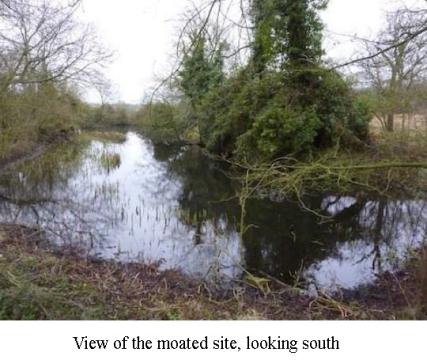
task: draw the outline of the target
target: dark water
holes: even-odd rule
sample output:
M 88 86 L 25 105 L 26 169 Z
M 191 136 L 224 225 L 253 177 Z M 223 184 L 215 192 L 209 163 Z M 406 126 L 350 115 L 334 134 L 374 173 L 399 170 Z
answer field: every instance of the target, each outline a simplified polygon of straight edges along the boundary
M 179 268 L 189 275 L 225 282 L 243 277 L 245 268 L 257 274 L 269 274 L 292 285 L 296 280 L 328 289 L 338 286 L 350 288 L 371 282 L 378 272 L 397 268 L 410 252 L 420 247 L 426 238 L 427 224 L 427 201 L 371 199 L 359 196 L 349 197 L 326 195 L 308 199 L 308 205 L 332 219 L 326 222 L 292 202 L 274 202 L 267 200 L 250 200 L 247 206 L 246 224 L 251 226 L 241 239 L 239 233 L 240 210 L 236 194 L 239 186 L 225 175 L 220 165 L 203 156 L 197 147 L 177 148 L 155 146 L 135 133 L 129 131 L 125 144 L 102 143 L 92 140 L 80 145 L 65 145 L 39 159 L 12 170 L 0 177 L 0 222 L 19 223 L 43 228 L 58 244 L 77 244 L 91 254 L 103 258 L 131 261 L 161 262 L 161 268 Z M 120 164 L 106 162 L 107 154 L 120 154 Z

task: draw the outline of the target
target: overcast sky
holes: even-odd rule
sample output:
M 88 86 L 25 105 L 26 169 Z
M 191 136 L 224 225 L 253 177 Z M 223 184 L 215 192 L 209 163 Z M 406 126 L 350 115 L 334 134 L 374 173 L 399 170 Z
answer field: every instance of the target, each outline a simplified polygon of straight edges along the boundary
M 106 70 L 106 75 L 114 85 L 115 101 L 122 101 L 132 103 L 139 103 L 145 94 L 152 86 L 157 76 L 161 75 L 165 70 L 169 61 L 168 56 L 172 51 L 173 42 L 176 38 L 177 21 L 180 15 L 189 4 L 189 0 L 83 0 L 82 19 L 94 25 L 105 45 L 115 52 L 114 60 Z M 363 37 L 372 37 L 383 23 L 383 14 L 397 6 L 403 4 L 409 5 L 418 4 L 425 5 L 427 0 L 330 0 L 330 4 L 327 10 L 322 14 L 327 30 L 327 35 L 333 33 L 356 35 Z M 344 59 L 354 55 L 354 48 L 348 38 L 335 36 L 333 41 L 328 41 L 326 45 L 328 56 L 338 59 Z M 98 100 L 95 94 L 91 94 L 88 99 L 93 102 Z

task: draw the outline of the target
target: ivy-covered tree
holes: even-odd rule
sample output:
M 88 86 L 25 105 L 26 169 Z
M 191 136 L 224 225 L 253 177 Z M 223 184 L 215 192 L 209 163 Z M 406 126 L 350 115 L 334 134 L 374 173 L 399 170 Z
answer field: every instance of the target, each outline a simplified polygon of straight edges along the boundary
M 284 46 L 284 52 L 286 56 L 285 63 L 297 67 L 318 65 L 323 54 L 322 45 L 322 35 L 323 25 L 318 16 L 318 11 L 327 7 L 327 1 L 311 0 L 277 0 L 279 17 L 282 22 L 277 28 L 280 39 Z
M 319 64 L 322 54 L 322 32 L 323 26 L 318 15 L 318 10 L 325 8 L 327 4 L 327 0 L 252 0 L 251 11 L 254 27 L 254 39 L 252 48 L 253 60 L 256 72 L 264 71 L 268 66 L 281 69 L 306 67 Z
M 252 40 L 249 45 L 251 51 L 248 63 L 232 70 L 226 78 L 222 70 L 223 65 L 221 48 L 212 52 L 210 38 L 200 36 L 200 30 L 192 35 L 190 51 L 185 52 L 179 76 L 180 87 L 191 107 L 193 119 L 197 120 L 203 141 L 210 150 L 237 157 L 271 159 L 285 155 L 311 153 L 321 147 L 332 146 L 344 138 L 365 138 L 369 113 L 365 107 L 355 102 L 355 97 L 349 85 L 337 72 L 325 69 L 322 63 L 322 34 L 323 26 L 318 12 L 327 6 L 327 0 L 250 0 L 249 13 L 251 17 Z
M 178 80 L 179 88 L 183 94 L 190 108 L 186 120 L 189 130 L 196 126 L 200 141 L 204 142 L 202 134 L 207 124 L 203 123 L 200 114 L 200 107 L 206 94 L 220 86 L 224 79 L 224 73 L 223 69 L 224 65 L 222 54 L 224 43 L 219 43 L 216 49 L 208 49 L 206 37 L 202 35 L 197 31 L 190 35 L 190 47 L 188 51 L 184 52 L 181 69 L 178 75 Z
M 251 9 L 251 14 L 254 25 L 254 39 L 252 47 L 252 62 L 255 73 L 261 74 L 272 61 L 275 56 L 273 34 L 273 15 L 275 11 L 275 4 L 277 0 L 252 0 Z
M 181 70 L 179 73 L 179 86 L 185 96 L 189 101 L 194 112 L 200 103 L 205 94 L 214 87 L 218 86 L 222 82 L 224 77 L 223 68 L 222 45 L 216 50 L 210 53 L 207 51 L 206 40 L 204 36 L 201 36 L 197 33 L 193 33 L 190 38 L 192 45 L 189 51 L 184 53 Z

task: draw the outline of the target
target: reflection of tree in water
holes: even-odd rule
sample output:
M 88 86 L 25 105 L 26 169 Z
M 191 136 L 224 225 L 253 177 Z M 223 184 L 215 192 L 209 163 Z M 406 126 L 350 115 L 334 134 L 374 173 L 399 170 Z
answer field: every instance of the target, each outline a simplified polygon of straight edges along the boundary
M 329 251 L 332 244 L 324 243 L 319 243 L 319 239 L 324 239 L 329 227 L 319 225 L 319 218 L 311 213 L 301 210 L 297 204 L 290 202 L 276 203 L 266 200 L 250 200 L 247 205 L 246 222 L 251 225 L 244 237 L 247 267 L 254 271 L 261 271 L 286 281 L 291 281 L 291 274 L 295 274 L 304 266 L 324 257 Z M 322 199 L 313 199 L 310 205 L 318 209 Z
M 87 149 L 88 143 L 79 142 L 60 146 L 53 151 L 50 151 L 35 161 L 30 161 L 16 167 L 0 177 L 0 192 L 3 196 L 7 196 L 12 198 L 31 199 L 35 202 L 39 198 L 45 198 L 46 194 L 51 196 L 54 190 L 63 190 L 67 188 L 69 180 L 78 168 L 79 169 L 83 160 L 82 153 Z
M 174 147 L 141 145 L 141 138 L 130 136 L 128 147 L 121 148 L 124 162 L 118 174 L 105 174 L 97 168 L 94 156 L 102 150 L 118 150 L 114 147 L 102 148 L 99 143 L 88 146 L 66 145 L 40 159 L 0 177 L 0 221 L 37 224 L 61 239 L 68 239 L 88 245 L 99 252 L 125 238 L 131 246 L 139 241 L 142 251 L 147 249 L 160 258 L 165 254 L 171 262 L 191 262 L 189 269 L 202 268 L 218 263 L 224 272 L 235 266 L 237 270 L 226 273 L 237 277 L 241 272 L 237 262 L 254 272 L 264 272 L 288 282 L 292 280 L 290 274 L 309 269 L 312 273 L 329 271 L 330 261 L 364 265 L 370 272 L 388 268 L 393 252 L 402 254 L 408 245 L 416 246 L 417 241 L 425 236 L 427 220 L 424 202 L 326 196 L 306 198 L 306 204 L 332 219 L 324 222 L 311 212 L 303 211 L 297 203 L 286 201 L 279 203 L 268 200 L 254 199 L 247 202 L 246 225 L 251 225 L 241 241 L 238 236 L 239 232 L 240 206 L 237 199 L 238 183 L 228 177 L 221 165 L 204 156 L 197 147 L 178 148 Z M 136 237 L 127 233 L 133 230 L 134 216 L 140 227 L 135 229 Z M 232 255 L 232 261 L 226 258 L 228 253 Z M 156 162 L 152 159 L 152 148 Z M 106 251 L 108 257 L 113 251 Z M 139 168 L 138 161 L 144 163 Z
M 328 258 L 339 258 L 344 261 L 339 248 L 344 244 L 349 245 L 354 255 L 352 261 L 356 263 L 370 260 L 373 271 L 381 271 L 384 262 L 391 261 L 391 258 L 385 258 L 385 252 L 403 255 L 408 246 L 416 246 L 419 241 L 424 239 L 427 227 L 427 214 L 424 202 L 410 201 L 392 201 L 383 199 L 371 200 L 334 197 L 332 202 L 314 198 L 310 200 L 309 206 L 313 209 L 323 209 L 324 214 L 334 215 L 330 222 L 319 223 L 319 218 L 311 213 L 302 211 L 297 205 L 290 203 L 276 204 L 273 211 L 270 203 L 259 200 L 253 200 L 248 211 L 248 222 L 258 226 L 251 228 L 245 236 L 246 256 L 248 268 L 258 269 L 288 281 L 292 274 Z M 363 254 L 362 258 L 356 258 L 357 254 Z
M 89 155 L 88 150 L 89 142 L 81 142 L 62 145 L 48 153 L 36 161 L 27 163 L 16 168 L 0 177 L 0 221 L 11 223 L 20 223 L 31 226 L 39 226 L 49 234 L 64 243 L 93 247 L 103 243 L 97 238 L 102 236 L 102 227 L 112 222 L 113 216 L 106 206 L 106 198 L 111 196 L 107 189 L 93 192 L 87 182 L 75 181 L 75 175 L 81 171 L 89 173 L 90 169 L 85 169 L 85 161 Z
M 229 233 L 236 232 L 236 226 L 240 211 L 236 195 L 236 183 L 224 174 L 224 169 L 221 168 L 219 164 L 212 161 L 202 154 L 201 148 L 195 147 L 186 147 L 184 151 L 176 147 L 156 145 L 154 148 L 154 156 L 156 160 L 166 162 L 168 166 L 168 176 L 173 179 L 179 178 L 182 190 L 178 199 L 181 211 L 180 216 L 182 222 L 194 228 L 196 232 L 195 241 L 197 244 L 203 242 L 203 229 L 207 222 L 214 227 L 216 231 Z
M 424 202 L 410 201 L 392 201 L 388 199 L 376 199 L 320 196 L 307 199 L 307 205 L 313 209 L 320 209 L 324 216 L 333 216 L 330 221 L 322 221 L 313 213 L 302 210 L 297 203 L 287 202 L 278 203 L 267 200 L 253 199 L 248 202 L 246 219 L 247 225 L 251 225 L 244 237 L 245 267 L 255 272 L 264 272 L 288 282 L 292 280 L 293 275 L 328 258 L 335 258 L 344 261 L 339 248 L 345 244 L 350 247 L 355 256 L 351 261 L 355 263 L 370 260 L 372 271 L 381 271 L 384 263 L 392 260 L 388 255 L 393 252 L 402 253 L 404 247 L 401 241 L 413 246 L 426 232 L 427 219 Z M 222 173 L 220 166 L 202 155 L 197 148 L 179 152 L 175 148 L 158 146 L 154 148 L 156 159 L 167 163 L 169 176 L 174 177 L 178 176 L 182 183 L 182 192 L 178 202 L 183 212 L 182 220 L 195 228 L 198 235 L 195 240 L 197 244 L 203 240 L 203 225 L 208 222 L 217 228 L 226 223 L 226 233 L 238 232 L 239 206 L 235 197 L 237 188 L 235 183 Z
M 384 248 L 394 249 L 398 251 L 397 247 L 401 245 L 401 239 L 409 246 L 416 246 L 425 238 L 427 227 L 427 215 L 426 202 L 421 200 L 393 200 L 381 198 L 372 200 L 354 200 L 354 204 L 335 214 L 334 218 L 337 223 L 341 222 L 346 225 L 348 230 L 347 241 L 358 241 L 373 248 L 367 256 L 372 258 L 372 269 L 380 269 L 384 260 Z

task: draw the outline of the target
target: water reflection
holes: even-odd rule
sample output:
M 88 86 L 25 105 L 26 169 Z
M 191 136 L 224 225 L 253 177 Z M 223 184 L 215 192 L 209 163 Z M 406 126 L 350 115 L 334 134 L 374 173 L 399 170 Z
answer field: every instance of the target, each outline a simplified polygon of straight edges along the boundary
M 391 201 L 353 197 L 320 196 L 308 199 L 309 204 L 333 219 L 323 223 L 314 214 L 301 210 L 297 204 L 290 202 L 277 203 L 266 200 L 251 200 L 248 204 L 246 221 L 251 226 L 242 240 L 239 235 L 239 221 L 240 211 L 236 197 L 238 185 L 227 177 L 220 165 L 203 156 L 197 147 L 179 148 L 153 145 L 135 133 L 129 132 L 125 144 L 106 144 L 95 141 L 63 146 L 39 160 L 13 170 L 0 178 L 0 222 L 15 222 L 41 227 L 47 231 L 55 242 L 77 244 L 91 255 L 123 261 L 143 260 L 150 262 L 161 262 L 162 268 L 179 268 L 191 275 L 225 280 L 241 278 L 244 268 L 259 273 L 267 273 L 287 282 L 293 282 L 297 276 L 320 287 L 330 288 L 336 285 L 351 287 L 371 281 L 377 272 L 397 267 L 408 251 L 418 247 L 424 241 L 427 228 L 427 211 L 425 201 Z M 103 167 L 102 158 L 117 154 L 121 160 L 114 166 Z

